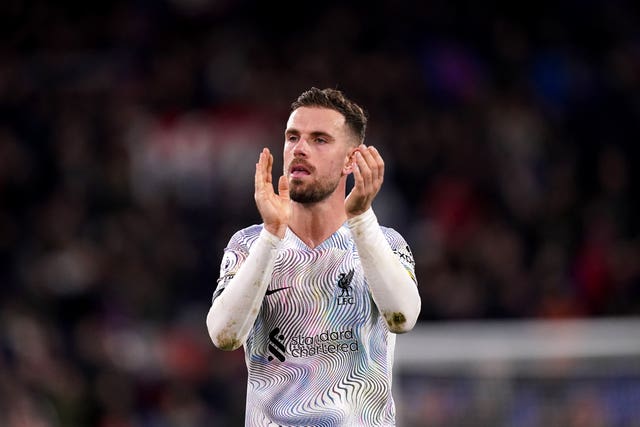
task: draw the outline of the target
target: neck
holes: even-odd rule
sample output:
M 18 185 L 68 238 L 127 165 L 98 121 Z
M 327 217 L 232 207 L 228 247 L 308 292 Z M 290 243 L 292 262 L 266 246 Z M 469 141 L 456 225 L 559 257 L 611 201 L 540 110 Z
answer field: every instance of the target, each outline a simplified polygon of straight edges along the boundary
M 344 206 L 344 196 L 340 197 L 338 190 L 327 199 L 317 203 L 311 204 L 303 204 L 292 201 L 292 209 L 289 227 L 308 247 L 315 248 L 337 231 L 347 219 Z

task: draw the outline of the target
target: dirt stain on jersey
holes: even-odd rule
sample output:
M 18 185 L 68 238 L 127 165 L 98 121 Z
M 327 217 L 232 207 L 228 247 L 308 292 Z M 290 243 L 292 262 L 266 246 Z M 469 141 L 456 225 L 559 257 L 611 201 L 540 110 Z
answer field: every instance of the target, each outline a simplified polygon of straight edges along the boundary
M 242 343 L 232 331 L 235 329 L 236 322 L 232 322 L 217 335 L 217 347 L 222 350 L 229 351 L 234 350 L 240 347 Z
M 401 330 L 403 326 L 406 322 L 406 318 L 403 313 L 399 312 L 390 313 L 385 315 L 385 319 L 391 331 Z

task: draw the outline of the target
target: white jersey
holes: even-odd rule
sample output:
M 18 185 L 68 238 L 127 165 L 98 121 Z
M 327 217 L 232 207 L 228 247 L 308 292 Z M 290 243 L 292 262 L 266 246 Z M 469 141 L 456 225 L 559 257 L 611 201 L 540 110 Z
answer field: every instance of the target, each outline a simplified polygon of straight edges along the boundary
M 344 225 L 317 248 L 310 249 L 291 230 L 287 231 L 277 256 L 272 276 L 258 316 L 244 346 L 248 375 L 246 411 L 246 426 L 395 426 L 395 407 L 391 392 L 392 368 L 396 334 L 390 333 L 371 296 L 350 229 Z M 222 292 L 245 259 L 262 229 L 262 225 L 255 225 L 237 232 L 231 239 L 223 257 L 218 285 L 214 299 Z M 383 234 L 411 277 L 415 277 L 413 257 L 405 240 L 393 229 L 381 227 Z

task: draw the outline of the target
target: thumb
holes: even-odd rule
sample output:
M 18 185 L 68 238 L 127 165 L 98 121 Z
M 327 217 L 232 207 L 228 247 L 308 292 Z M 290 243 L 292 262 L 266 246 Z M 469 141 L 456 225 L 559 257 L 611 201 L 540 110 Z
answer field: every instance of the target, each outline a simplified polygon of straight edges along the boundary
M 279 179 L 278 186 L 278 191 L 279 197 L 285 199 L 289 199 L 289 184 L 286 176 L 282 175 Z

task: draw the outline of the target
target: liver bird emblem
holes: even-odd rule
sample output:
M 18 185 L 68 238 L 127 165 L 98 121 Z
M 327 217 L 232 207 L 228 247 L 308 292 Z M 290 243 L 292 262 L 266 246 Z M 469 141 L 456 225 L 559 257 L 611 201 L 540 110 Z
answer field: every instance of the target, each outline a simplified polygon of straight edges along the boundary
M 349 297 L 351 288 L 350 284 L 353 278 L 354 274 L 354 270 L 352 269 L 347 273 L 340 273 L 338 277 L 338 285 L 342 291 L 340 297 L 344 296 Z

